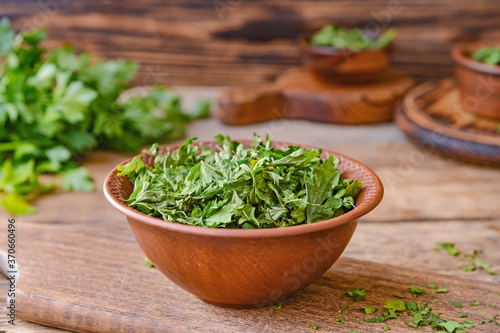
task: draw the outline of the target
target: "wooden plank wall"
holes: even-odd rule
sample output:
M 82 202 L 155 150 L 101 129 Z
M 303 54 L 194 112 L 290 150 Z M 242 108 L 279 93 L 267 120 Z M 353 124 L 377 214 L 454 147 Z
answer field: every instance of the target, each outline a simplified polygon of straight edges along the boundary
M 46 26 L 50 34 L 48 47 L 70 41 L 80 50 L 90 50 L 99 58 L 123 58 L 137 60 L 142 64 L 136 84 L 246 85 L 270 81 L 285 69 L 299 64 L 299 53 L 295 37 L 301 33 L 332 21 L 377 28 L 391 24 L 400 28 L 394 60 L 395 67 L 405 71 L 421 81 L 452 76 L 453 67 L 449 55 L 450 48 L 459 41 L 500 38 L 500 0 L 300 0 L 296 1 L 286 0 L 140 0 L 1 0 L 0 14 L 11 18 L 16 28 L 23 29 L 35 26 Z

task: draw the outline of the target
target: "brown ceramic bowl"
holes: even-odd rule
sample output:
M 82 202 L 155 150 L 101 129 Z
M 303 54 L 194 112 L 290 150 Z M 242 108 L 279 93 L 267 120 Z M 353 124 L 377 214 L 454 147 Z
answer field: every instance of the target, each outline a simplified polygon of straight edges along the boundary
M 460 96 L 463 107 L 468 111 L 484 116 L 493 118 L 500 119 L 500 66 L 487 64 L 476 61 L 470 58 L 471 54 L 476 50 L 482 47 L 489 46 L 500 46 L 500 41 L 479 41 L 460 44 L 452 50 L 451 55 L 455 63 L 455 74 L 460 92 Z
M 310 45 L 310 37 L 301 39 L 301 52 L 303 65 L 309 69 L 316 77 L 324 81 L 336 83 L 351 84 L 363 84 L 372 83 L 378 80 L 386 71 L 389 68 L 392 54 L 394 49 L 393 43 L 391 43 L 383 49 L 363 50 L 358 52 L 346 50 L 341 50 L 325 46 L 316 46 Z
M 342 177 L 359 179 L 364 185 L 356 200 L 356 207 L 351 211 L 341 216 L 324 221 L 310 224 L 270 229 L 216 229 L 185 225 L 166 221 L 146 215 L 128 206 L 120 198 L 127 198 L 133 190 L 133 186 L 127 177 L 117 177 L 116 169 L 109 174 L 104 183 L 104 192 L 106 197 L 115 208 L 125 215 L 136 239 L 145 254 L 163 274 L 176 284 L 206 302 L 224 307 L 243 308 L 261 307 L 277 303 L 294 293 L 308 286 L 328 270 L 339 257 L 352 237 L 359 218 L 375 208 L 382 199 L 383 188 L 379 179 L 370 169 L 358 162 L 342 155 L 324 150 L 322 156 L 325 157 L 332 154 L 339 159 Z M 152 158 L 142 154 L 145 163 L 153 163 Z M 215 149 L 214 142 L 202 142 L 207 146 Z M 289 144 L 274 142 L 274 146 L 281 147 Z M 181 145 L 171 145 L 170 150 L 176 149 Z M 251 141 L 240 141 L 248 145 Z

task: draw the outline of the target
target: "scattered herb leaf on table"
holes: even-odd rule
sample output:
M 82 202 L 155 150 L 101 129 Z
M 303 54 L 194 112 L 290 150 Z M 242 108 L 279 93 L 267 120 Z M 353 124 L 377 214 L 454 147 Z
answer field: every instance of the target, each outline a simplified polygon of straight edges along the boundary
M 321 221 L 340 215 L 355 208 L 355 198 L 362 188 L 362 183 L 356 180 L 342 179 L 334 155 L 324 160 L 320 157 L 321 149 L 306 149 L 295 146 L 284 147 L 281 149 L 273 148 L 268 136 L 264 144 L 260 136 L 255 135 L 252 146 L 248 148 L 230 138 L 219 135 L 215 138 L 221 150 L 217 152 L 204 146 L 193 144 L 194 138 L 188 139 L 179 149 L 162 154 L 158 154 L 158 146 L 154 145 L 148 153 L 154 157 L 154 167 L 146 166 L 138 155 L 128 163 L 117 167 L 119 176 L 128 176 L 134 185 L 134 191 L 126 201 L 128 205 L 146 214 L 169 221 L 198 226 L 217 228 L 241 228 L 245 229 L 282 227 Z
M 27 202 L 40 194 L 53 191 L 60 182 L 63 191 L 92 191 L 94 186 L 88 171 L 78 165 L 83 157 L 96 147 L 131 152 L 136 152 L 140 147 L 158 141 L 168 141 L 183 137 L 187 122 L 195 116 L 182 113 L 180 97 L 160 87 L 154 88 L 145 96 L 133 96 L 123 100 L 119 97 L 129 88 L 137 67 L 136 63 L 124 61 L 105 61 L 92 63 L 87 52 L 77 56 L 71 47 L 64 46 L 51 51 L 44 50 L 39 44 L 47 37 L 42 29 L 15 34 L 8 19 L 4 18 L 0 22 L 0 203 L 3 208 L 16 215 L 32 213 L 37 210 Z M 201 102 L 194 111 L 196 117 L 207 116 L 209 109 L 208 102 Z M 46 173 L 59 175 L 51 182 L 43 185 L 39 180 L 39 176 Z

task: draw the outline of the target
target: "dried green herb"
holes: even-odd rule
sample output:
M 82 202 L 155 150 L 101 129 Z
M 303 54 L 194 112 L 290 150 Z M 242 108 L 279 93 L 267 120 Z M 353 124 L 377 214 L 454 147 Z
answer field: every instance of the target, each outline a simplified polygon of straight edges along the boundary
M 414 298 L 418 297 L 420 295 L 425 295 L 427 294 L 424 289 L 423 287 L 417 288 L 419 287 L 410 286 L 408 290 L 408 292 L 412 294 Z
M 317 330 L 318 326 L 319 325 L 313 324 L 311 325 L 312 329 Z
M 282 305 L 280 304 L 274 304 L 273 307 L 276 311 L 277 310 L 281 309 Z
M 500 47 L 483 47 L 473 52 L 471 56 L 472 59 L 477 61 L 491 65 L 500 65 Z
M 437 289 L 436 292 L 437 293 L 447 293 L 450 291 L 446 288 L 439 288 L 441 289 Z
M 153 268 L 155 267 L 153 263 L 147 258 L 145 258 L 145 266 L 148 267 L 153 267 Z
M 345 28 L 334 25 L 327 25 L 313 35 L 311 39 L 311 45 L 322 46 L 326 46 L 341 50 L 359 51 L 367 49 L 381 49 L 387 46 L 397 35 L 397 28 L 391 28 L 387 30 L 375 39 L 368 37 L 362 30 L 354 28 Z
M 475 302 L 469 304 L 469 306 L 477 306 L 481 304 L 479 301 L 475 301 Z
M 439 288 L 438 287 L 436 284 L 432 284 L 427 286 L 430 290 L 431 289 L 435 290 Z
M 477 269 L 483 269 L 488 273 L 492 275 L 496 275 L 499 273 L 495 270 L 488 264 L 484 263 L 483 259 L 476 257 L 483 252 L 479 250 L 473 250 L 472 254 L 464 254 L 462 258 L 469 262 L 469 264 L 461 267 L 463 271 L 467 272 L 471 272 Z M 451 243 L 438 243 L 435 250 L 443 249 L 447 250 L 448 254 L 454 256 L 458 256 L 461 252 L 455 248 L 455 244 Z
M 395 294 L 391 296 L 398 298 L 403 299 L 405 298 L 405 296 L 397 294 Z
M 363 309 L 367 315 L 371 314 L 377 311 L 378 309 L 378 307 L 370 306 L 361 306 L 361 309 Z
M 384 331 L 387 331 L 391 329 L 386 325 L 384 325 L 383 328 Z
M 351 300 L 338 311 L 338 313 L 342 313 L 345 310 L 352 304 L 357 301 L 361 301 L 365 298 L 367 294 L 366 289 L 361 289 L 358 287 L 354 287 L 351 291 L 344 293 L 344 296 L 351 297 Z
M 455 248 L 455 244 L 453 243 L 438 243 L 435 249 L 437 250 L 441 249 L 445 249 L 451 257 L 452 256 L 456 256 L 460 254 L 460 252 L 459 250 Z
M 215 228 L 241 228 L 245 229 L 283 227 L 321 221 L 344 214 L 355 207 L 355 198 L 362 188 L 362 183 L 355 180 L 342 179 L 334 156 L 330 156 L 324 160 L 320 157 L 321 149 L 306 149 L 295 146 L 273 148 L 269 136 L 264 143 L 259 135 L 255 135 L 252 146 L 246 148 L 242 144 L 220 135 L 216 137 L 219 151 L 192 143 L 196 138 L 189 139 L 177 150 L 159 154 L 157 144 L 146 153 L 154 157 L 154 167 L 147 166 L 138 158 L 117 167 L 120 176 L 128 176 L 134 185 L 134 190 L 128 199 L 124 200 L 130 206 L 148 215 L 183 224 Z
M 463 308 L 463 307 L 462 303 L 457 301 L 451 300 L 450 303 L 452 305 L 455 307 L 459 308 Z
M 336 322 L 343 323 L 345 323 L 345 320 L 341 317 L 340 317 L 336 319 Z

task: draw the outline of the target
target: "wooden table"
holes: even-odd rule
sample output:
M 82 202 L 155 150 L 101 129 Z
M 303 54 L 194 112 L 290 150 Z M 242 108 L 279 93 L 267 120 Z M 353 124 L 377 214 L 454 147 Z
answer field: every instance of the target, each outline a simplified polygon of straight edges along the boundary
M 367 126 L 340 126 L 292 120 L 281 120 L 249 126 L 231 127 L 223 125 L 215 119 L 196 121 L 190 125 L 188 136 L 197 136 L 200 140 L 211 139 L 220 132 L 241 139 L 250 138 L 253 132 L 264 134 L 269 133 L 273 139 L 319 146 L 348 155 L 371 167 L 380 177 L 385 186 L 385 196 L 380 206 L 360 221 L 353 238 L 342 257 L 398 266 L 402 270 L 408 268 L 444 275 L 469 279 L 473 281 L 500 282 L 500 275 L 490 275 L 483 271 L 464 272 L 456 258 L 449 256 L 443 251 L 435 251 L 436 242 L 451 242 L 466 253 L 478 248 L 483 251 L 482 258 L 494 268 L 500 271 L 500 170 L 464 164 L 432 155 L 411 144 L 392 123 Z M 90 155 L 84 163 L 91 171 L 95 179 L 97 189 L 95 193 L 75 193 L 48 195 L 36 201 L 40 213 L 17 218 L 18 227 L 28 231 L 48 225 L 93 223 L 110 218 L 122 218 L 104 200 L 100 187 L 107 172 L 125 157 L 114 153 L 98 151 Z M 178 88 L 187 104 L 192 105 L 195 95 L 215 99 L 220 92 L 220 88 Z M 60 330 L 16 319 L 15 332 L 54 332 Z M 0 329 L 11 329 L 11 325 L 6 325 L 5 306 L 0 308 Z M 0 230 L 1 250 L 5 250 L 6 222 Z M 8 217 L 2 210 L 0 219 L 5 222 Z M 2 280 L 0 288 L 5 291 L 7 283 Z M 22 250 L 24 240 L 19 236 L 18 241 Z M 2 291 L 1 300 L 4 305 L 6 292 Z M 321 284 L 316 284 L 309 288 L 321 288 Z M 79 205 L 74 205 L 75 200 L 79 201 Z

